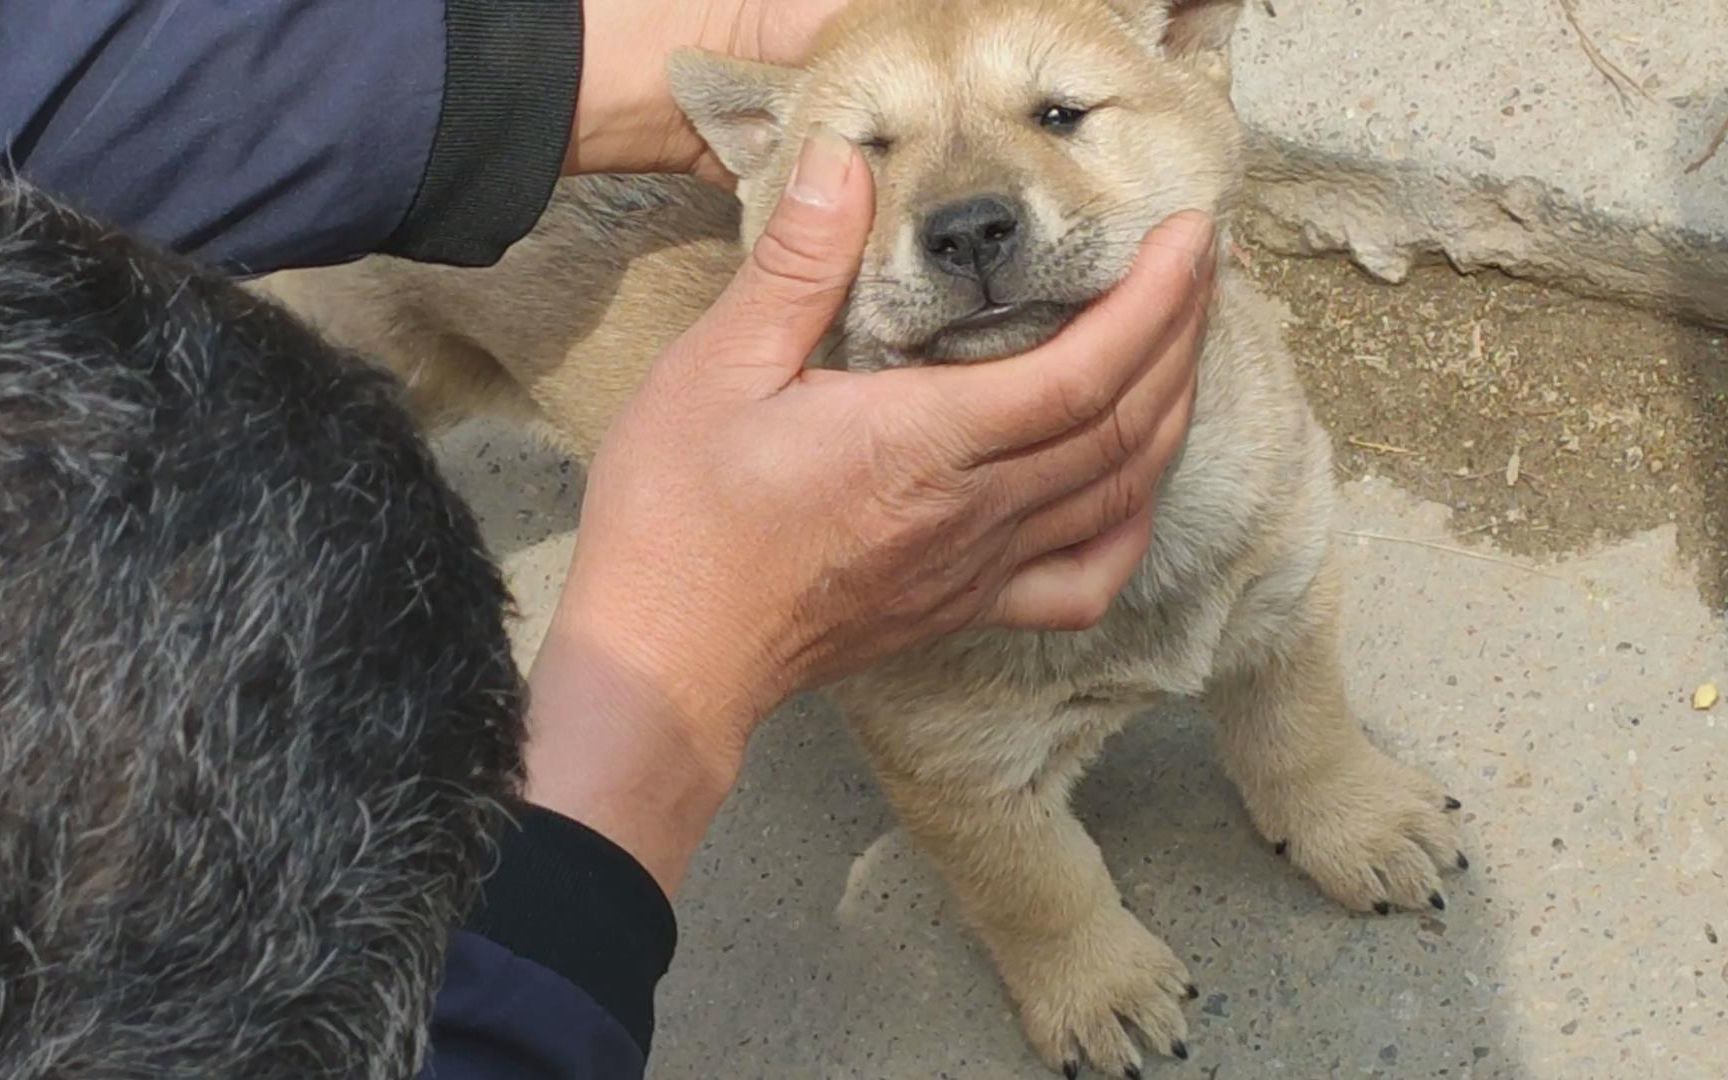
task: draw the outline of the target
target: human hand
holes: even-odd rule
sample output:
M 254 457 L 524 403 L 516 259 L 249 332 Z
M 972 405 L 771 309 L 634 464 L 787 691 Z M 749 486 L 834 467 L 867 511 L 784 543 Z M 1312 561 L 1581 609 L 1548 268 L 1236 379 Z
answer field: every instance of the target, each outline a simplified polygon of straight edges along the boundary
M 822 24 L 848 0 L 584 0 L 584 56 L 574 129 L 565 161 L 564 173 L 631 172 L 690 172 L 729 187 L 732 180 L 672 100 L 665 73 L 666 59 L 679 47 L 696 47 L 741 59 L 784 64 L 801 62 Z
M 619 722 L 639 741 L 645 722 L 660 726 L 657 737 L 729 782 L 754 723 L 787 695 L 862 668 L 883 656 L 964 627 L 1081 628 L 1101 617 L 1147 549 L 1152 492 L 1186 432 L 1212 265 L 1211 228 L 1200 215 L 1180 215 L 1151 234 L 1128 277 L 1051 341 L 1024 355 L 981 364 L 855 374 L 802 367 L 845 299 L 869 231 L 873 202 L 869 172 L 851 145 L 821 130 L 807 144 L 787 194 L 745 266 L 716 305 L 662 355 L 595 455 L 571 571 L 535 672 L 535 741 L 552 746 L 568 709 L 595 711 L 595 699 L 631 699 Z M 561 763 L 538 768 L 530 748 L 530 785 L 562 782 L 595 744 L 591 725 Z

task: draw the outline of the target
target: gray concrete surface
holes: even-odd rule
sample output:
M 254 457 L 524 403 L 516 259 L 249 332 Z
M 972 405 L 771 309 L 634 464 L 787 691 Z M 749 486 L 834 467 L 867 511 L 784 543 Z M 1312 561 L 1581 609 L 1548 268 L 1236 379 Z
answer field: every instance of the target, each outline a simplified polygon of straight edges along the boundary
M 1728 627 L 1705 611 L 1668 527 L 1556 565 L 1529 566 L 1446 532 L 1447 511 L 1372 480 L 1348 485 L 1340 541 L 1349 583 L 1345 629 L 1355 705 L 1383 743 L 1441 775 L 1464 802 L 1472 870 L 1452 883 L 1448 911 L 1421 916 L 1353 918 L 1327 903 L 1254 837 L 1209 752 L 1206 724 L 1188 711 L 1147 718 L 1117 739 L 1081 789 L 1078 802 L 1132 906 L 1188 960 L 1203 994 L 1190 1010 L 1192 1061 L 1152 1063 L 1147 1076 L 1250 1078 L 1398 1077 L 1716 1080 L 1728 1074 L 1728 706 L 1696 713 L 1687 699 L 1706 678 L 1728 686 Z M 655 1078 L 1041 1078 L 989 966 L 926 864 L 907 847 L 849 738 L 820 700 L 792 704 L 760 733 L 744 776 L 680 896 L 681 950 L 661 993 Z M 539 638 L 570 547 L 579 486 L 575 470 L 498 426 L 470 425 L 444 440 L 441 454 L 479 511 L 523 605 L 517 640 L 526 654 Z
M 1601 56 L 1632 80 L 1618 91 L 1592 62 L 1558 0 L 1253 0 L 1236 42 L 1236 101 L 1254 140 L 1246 228 L 1259 243 L 1290 253 L 1344 251 L 1385 281 L 1400 281 L 1413 261 L 1442 255 L 1463 267 L 1491 266 L 1591 293 L 1635 300 L 1728 324 L 1728 149 L 1688 174 L 1728 115 L 1728 6 L 1720 0 L 1574 0 L 1578 20 Z

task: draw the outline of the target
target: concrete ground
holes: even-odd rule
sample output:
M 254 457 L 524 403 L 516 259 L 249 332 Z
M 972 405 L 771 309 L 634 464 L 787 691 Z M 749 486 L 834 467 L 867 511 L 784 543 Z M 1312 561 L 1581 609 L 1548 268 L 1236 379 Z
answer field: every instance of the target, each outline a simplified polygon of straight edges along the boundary
M 1190 1010 L 1192 1060 L 1152 1062 L 1149 1077 L 1423 1077 L 1714 1080 L 1728 1074 L 1728 705 L 1696 712 L 1690 695 L 1708 679 L 1728 688 L 1728 621 L 1703 599 L 1699 552 L 1680 555 L 1677 523 L 1632 530 L 1559 556 L 1501 544 L 1498 530 L 1460 529 L 1452 507 L 1419 499 L 1374 473 L 1374 453 L 1341 455 L 1346 484 L 1339 539 L 1349 582 L 1345 628 L 1354 703 L 1374 735 L 1402 756 L 1431 768 L 1463 802 L 1472 870 L 1452 880 L 1446 912 L 1386 918 L 1350 916 L 1325 901 L 1254 836 L 1210 753 L 1206 722 L 1188 711 L 1148 717 L 1115 740 L 1077 798 L 1131 906 L 1188 961 L 1203 994 Z M 760 733 L 743 779 L 680 895 L 681 949 L 661 993 L 655 1077 L 1040 1078 L 985 956 L 963 929 L 933 872 L 905 843 L 858 753 L 828 707 L 816 698 L 791 704 Z M 476 423 L 447 436 L 440 450 L 504 560 L 524 609 L 517 637 L 526 654 L 539 638 L 572 541 L 580 472 L 505 429 Z M 1683 514 L 1721 514 L 1722 507 L 1692 505 Z M 1327 384 L 1304 356 L 1311 386 Z

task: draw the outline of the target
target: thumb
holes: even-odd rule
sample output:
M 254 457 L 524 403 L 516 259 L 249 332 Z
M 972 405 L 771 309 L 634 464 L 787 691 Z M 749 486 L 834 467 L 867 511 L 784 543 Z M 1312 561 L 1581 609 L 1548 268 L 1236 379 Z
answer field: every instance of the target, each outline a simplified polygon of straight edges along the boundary
M 781 200 L 746 260 L 721 297 L 698 323 L 693 336 L 710 343 L 705 367 L 721 361 L 731 366 L 759 368 L 779 388 L 796 376 L 831 325 L 857 276 L 873 216 L 873 190 L 869 171 L 853 144 L 820 124 L 809 133 Z

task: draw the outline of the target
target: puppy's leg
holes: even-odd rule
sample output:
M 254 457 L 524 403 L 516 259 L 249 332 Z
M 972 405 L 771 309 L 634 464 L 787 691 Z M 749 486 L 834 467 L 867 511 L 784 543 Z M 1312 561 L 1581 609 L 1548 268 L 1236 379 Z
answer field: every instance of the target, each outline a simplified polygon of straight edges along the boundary
M 436 435 L 470 417 L 484 415 L 527 425 L 541 418 L 531 398 L 491 355 L 460 336 L 421 329 L 411 337 L 412 347 L 397 346 L 369 357 L 395 374 L 405 388 L 409 409 L 423 431 Z
M 1193 995 L 1186 969 L 1169 948 L 1124 907 L 1099 850 L 1069 809 L 1068 792 L 1079 762 L 1060 768 L 1045 767 L 1032 783 L 1006 791 L 951 774 L 921 776 L 893 767 L 878 753 L 879 774 L 906 830 L 935 862 L 958 899 L 964 915 L 988 947 L 1020 1013 L 1031 1044 L 1048 1065 L 1074 1076 L 1082 1059 L 1118 1078 L 1139 1076 L 1140 1055 L 1130 1031 L 1137 1027 L 1154 1050 L 1186 1057 L 1185 1024 L 1178 1002 Z
M 1299 599 L 1300 606 L 1275 643 L 1237 649 L 1236 662 L 1218 673 L 1207 701 L 1220 725 L 1223 761 L 1259 831 L 1335 900 L 1354 910 L 1386 913 L 1392 908 L 1445 907 L 1438 869 L 1467 866 L 1453 815 L 1457 805 L 1429 775 L 1394 760 L 1373 746 L 1348 711 L 1336 639 L 1335 586 L 1327 568 Z

